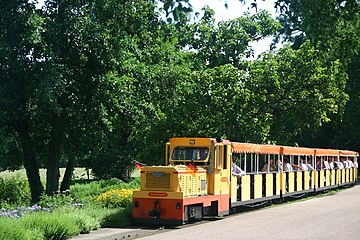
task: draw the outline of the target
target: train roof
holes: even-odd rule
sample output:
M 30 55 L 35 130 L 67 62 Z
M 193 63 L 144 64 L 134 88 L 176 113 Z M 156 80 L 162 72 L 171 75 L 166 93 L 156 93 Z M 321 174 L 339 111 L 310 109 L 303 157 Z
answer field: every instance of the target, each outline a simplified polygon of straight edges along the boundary
M 353 156 L 351 157 L 359 156 L 359 152 L 349 150 L 331 149 L 314 148 L 302 147 L 284 146 L 280 145 L 262 144 L 234 142 L 227 140 L 220 140 L 216 138 L 190 138 L 181 137 L 177 138 L 172 138 L 168 141 L 171 143 L 175 142 L 180 143 L 187 145 L 191 145 L 189 141 L 194 141 L 193 143 L 208 145 L 214 142 L 220 142 L 226 145 L 230 145 L 231 144 L 233 152 L 238 153 L 247 153 L 270 154 L 296 155 L 304 155 L 327 156 Z
M 347 150 L 327 149 L 313 148 L 301 147 L 283 146 L 279 145 L 261 144 L 246 143 L 232 142 L 232 146 L 233 152 L 238 153 L 248 153 L 271 154 L 295 155 L 304 155 L 327 156 L 359 156 L 359 152 Z

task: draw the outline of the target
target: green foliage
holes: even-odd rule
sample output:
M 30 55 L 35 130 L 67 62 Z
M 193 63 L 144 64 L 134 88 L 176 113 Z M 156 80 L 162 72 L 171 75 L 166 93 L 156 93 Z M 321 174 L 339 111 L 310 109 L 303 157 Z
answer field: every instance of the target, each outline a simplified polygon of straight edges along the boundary
M 26 205 L 30 203 L 30 192 L 29 185 L 27 180 L 18 176 L 12 176 L 14 177 L 6 178 L 1 178 L 0 176 L 0 207 L 5 204 L 11 204 L 17 206 L 22 205 Z
M 85 203 L 85 204 L 93 202 L 97 199 L 99 195 L 109 190 L 118 188 L 121 189 L 130 189 L 139 188 L 140 184 L 139 179 L 134 179 L 128 183 L 118 179 L 112 178 L 114 179 L 104 180 L 92 181 L 86 184 L 76 184 L 71 187 L 70 196 L 74 202 L 81 203 Z
M 64 206 L 59 208 L 58 208 L 53 212 L 57 215 L 66 216 L 67 219 L 71 219 L 70 221 L 75 225 L 78 227 L 78 232 L 81 233 L 87 233 L 93 230 L 100 228 L 102 220 L 101 214 L 99 217 L 98 211 L 93 208 L 90 206 L 84 206 L 80 208 L 78 208 L 74 206 Z
M 256 105 L 265 115 L 267 114 L 270 127 L 269 138 L 283 144 L 290 144 L 299 143 L 305 146 L 307 140 L 314 136 L 323 124 L 329 122 L 332 114 L 342 113 L 347 97 L 345 92 L 346 76 L 343 71 L 342 64 L 338 61 L 325 61 L 320 51 L 316 50 L 308 44 L 303 44 L 301 48 L 297 50 L 293 50 L 288 47 L 281 50 L 276 54 L 266 54 L 260 60 L 256 61 L 251 65 L 250 72 L 252 80 L 249 84 L 249 88 L 255 97 L 251 102 Z
M 93 162 L 92 166 L 92 173 L 96 178 L 101 179 L 107 179 L 116 178 L 125 179 L 129 179 L 132 168 L 132 165 L 128 155 L 126 149 L 120 149 L 109 149 L 99 154 Z
M 110 208 L 125 208 L 131 205 L 132 201 L 133 189 L 112 189 L 110 190 L 105 192 L 100 195 L 96 200 L 97 202 L 101 202 L 105 207 Z
M 79 231 L 78 226 L 74 224 L 74 220 L 69 218 L 69 216 L 60 212 L 47 213 L 45 212 L 34 213 L 28 214 L 24 216 L 18 220 L 22 226 L 28 229 L 38 229 L 43 235 L 45 239 L 67 239 L 72 236 L 80 232 Z
M 120 200 L 121 204 L 115 209 L 105 208 L 103 203 L 96 202 L 96 198 L 103 193 L 112 189 L 120 188 L 124 189 L 139 188 L 139 179 L 135 179 L 129 183 L 116 179 L 107 180 L 93 181 L 89 183 L 75 184 L 70 195 L 62 194 L 57 194 L 53 196 L 42 196 L 40 203 L 42 207 L 47 207 L 47 211 L 24 211 L 18 219 L 2 217 L 0 217 L 0 239 L 22 239 L 26 240 L 39 239 L 67 239 L 79 233 L 86 233 L 101 227 L 122 227 L 130 225 L 131 213 L 131 206 L 128 205 L 132 201 L 130 194 Z M 15 205 L 6 204 L 6 209 L 13 209 Z M 132 193 L 131 189 L 127 191 Z M 21 206 L 18 210 L 23 209 Z
M 58 167 L 70 159 L 75 163 L 91 168 L 97 178 L 113 178 L 128 179 L 132 169 L 131 159 L 152 164 L 163 163 L 165 142 L 172 136 L 197 136 L 226 137 L 232 140 L 260 142 L 299 143 L 310 146 L 319 135 L 326 139 L 333 133 L 329 129 L 341 129 L 337 139 L 345 139 L 350 129 L 342 124 L 356 126 L 357 115 L 357 53 L 359 49 L 359 2 L 324 0 L 319 5 L 310 0 L 276 0 L 281 11 L 280 22 L 282 27 L 280 31 L 292 44 L 293 50 L 287 47 L 277 52 L 266 54 L 256 61 L 250 62 L 244 59 L 253 55 L 252 43 L 279 32 L 279 24 L 266 11 L 215 24 L 214 11 L 205 6 L 203 18 L 190 24 L 188 15 L 192 10 L 188 0 L 161 0 L 162 5 L 158 7 L 158 1 L 85 1 L 59 0 L 47 1 L 42 9 L 36 10 L 32 1 L 16 0 L 3 7 L 0 13 L 4 17 L 0 24 L 1 61 L 0 102 L 0 169 L 16 169 L 23 164 L 27 170 L 33 201 L 38 201 L 43 189 L 37 168 L 44 165 L 48 170 L 46 193 L 51 194 L 57 191 L 59 183 Z M 84 202 L 96 199 L 104 191 L 111 189 L 97 184 L 87 186 L 74 186 L 69 197 L 58 197 L 41 200 L 46 205 L 63 205 L 69 201 Z M 345 106 L 348 96 L 345 92 L 347 78 L 345 72 L 347 68 L 351 82 L 346 88 L 353 102 Z M 161 7 L 166 11 L 167 21 L 163 21 L 159 11 Z M 348 146 L 357 144 L 353 138 Z
M 124 209 L 112 209 L 108 211 L 106 215 L 105 215 L 102 223 L 102 227 L 125 227 L 130 225 L 131 223 L 131 216 L 132 210 L 129 206 Z
M 292 44 L 292 47 L 298 49 L 303 44 L 309 41 L 314 48 L 320 51 L 323 56 L 322 62 L 339 62 L 341 65 L 340 72 L 349 76 L 347 81 L 346 92 L 350 97 L 343 109 L 339 108 L 338 112 L 327 116 L 331 122 L 325 123 L 317 133 L 312 138 L 307 141 L 318 146 L 325 147 L 347 148 L 359 150 L 358 137 L 359 128 L 357 123 L 358 109 L 353 106 L 358 106 L 357 91 L 359 83 L 358 78 L 358 55 L 360 48 L 360 3 L 357 1 L 346 1 L 326 0 L 319 2 L 308 0 L 295 1 L 291 0 L 277 0 L 276 5 L 280 11 L 280 22 L 282 27 L 279 33 L 286 40 Z M 338 96 L 344 98 L 342 91 L 340 91 Z M 339 76 L 341 83 L 343 85 L 343 77 Z
M 71 204 L 75 203 L 74 202 L 73 198 L 71 196 L 64 194 L 55 194 L 51 196 L 43 195 L 42 195 L 40 200 L 38 204 L 43 207 L 48 208 L 52 208 L 50 209 L 56 208 L 61 206 L 65 206 Z
M 38 229 L 32 229 L 24 228 L 24 226 L 18 223 L 18 221 L 14 219 L 12 219 L 2 218 L 4 217 L 0 218 L 0 226 L 1 224 L 0 233 L 0 239 L 5 240 L 15 240 L 13 239 L 20 240 L 40 240 L 45 239 L 41 233 Z
M 205 65 L 212 67 L 228 64 L 232 64 L 236 67 L 242 67 L 245 57 L 249 57 L 253 56 L 253 50 L 250 46 L 251 42 L 260 40 L 266 37 L 273 35 L 279 27 L 279 24 L 272 18 L 268 12 L 262 11 L 254 15 L 246 14 L 242 17 L 222 22 L 215 26 L 214 13 L 210 8 L 204 8 L 204 15 L 201 21 L 190 24 L 186 26 L 184 35 L 181 39 L 180 44 L 182 47 L 186 47 L 196 51 L 196 57 L 194 61 L 202 60 L 200 67 Z

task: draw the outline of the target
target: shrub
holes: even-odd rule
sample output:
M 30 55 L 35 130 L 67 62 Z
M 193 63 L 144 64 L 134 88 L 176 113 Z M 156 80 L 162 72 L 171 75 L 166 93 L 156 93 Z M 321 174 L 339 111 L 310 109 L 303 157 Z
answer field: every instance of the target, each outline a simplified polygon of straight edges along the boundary
M 69 205 L 74 203 L 74 199 L 70 196 L 63 194 L 56 194 L 52 196 L 42 195 L 39 204 L 40 206 L 48 208 L 55 208 L 61 206 Z
M 0 203 L 1 207 L 2 207 L 7 204 L 18 205 L 28 205 L 30 202 L 30 191 L 29 187 L 28 182 L 26 179 L 22 178 L 19 176 L 12 176 L 14 177 L 4 178 L 0 178 Z
M 108 190 L 116 188 L 122 188 L 126 186 L 126 183 L 118 179 L 111 179 L 107 180 L 93 181 L 87 184 L 76 184 L 72 186 L 71 187 L 70 194 L 73 199 L 77 202 L 85 203 L 94 201 L 100 194 Z
M 10 218 L 0 217 L 0 238 L 5 240 L 10 239 L 30 240 L 37 239 L 66 239 L 77 234 L 89 232 L 100 227 L 122 227 L 130 225 L 131 212 L 132 190 L 128 187 L 139 188 L 139 179 L 133 180 L 129 184 L 115 178 L 110 180 L 105 180 L 95 181 L 88 184 L 77 184 L 71 187 L 70 195 L 59 194 L 52 197 L 43 196 L 40 202 L 41 206 L 37 205 L 29 207 L 17 207 L 6 202 L 7 210 L 3 210 L 4 215 Z M 114 191 L 116 192 L 112 198 L 104 198 L 104 200 L 95 201 L 102 196 L 111 196 Z M 17 182 L 12 179 L 12 183 Z M 104 208 L 105 205 L 110 208 Z M 78 204 L 80 202 L 85 204 Z
M 0 217 L 15 218 L 19 218 L 24 215 L 30 212 L 43 211 L 50 211 L 50 209 L 46 208 L 42 208 L 42 207 L 36 204 L 33 205 L 28 207 L 25 207 L 21 206 L 13 210 L 11 205 L 8 205 L 8 211 L 6 208 L 2 208 L 0 212 Z
M 28 214 L 17 220 L 24 226 L 28 229 L 37 229 L 43 235 L 45 239 L 55 239 L 59 240 L 66 239 L 79 233 L 79 230 L 73 219 L 69 219 L 67 215 L 60 214 L 59 212 L 45 213 L 47 212 L 38 212 L 36 213 Z
M 102 218 L 99 218 L 98 211 L 91 207 L 86 207 L 80 208 L 80 209 L 73 206 L 67 206 L 69 207 L 64 207 L 56 209 L 56 214 L 60 214 L 61 215 L 66 216 L 66 218 L 71 219 L 75 223 L 79 230 L 79 233 L 87 233 L 91 231 L 92 230 L 100 228 L 101 224 Z
M 131 221 L 131 215 L 132 211 L 131 206 L 129 206 L 123 209 L 109 209 L 109 213 L 105 215 L 103 220 L 102 227 L 125 227 L 130 225 Z
M 28 229 L 21 225 L 17 220 L 13 219 L 4 218 L 0 218 L 0 226 L 1 224 L 0 231 L 0 239 L 5 240 L 15 240 L 13 239 L 20 240 L 40 240 L 44 239 L 44 237 L 38 230 L 34 229 Z
M 133 165 L 130 158 L 129 159 L 129 154 L 126 153 L 126 149 L 122 148 L 117 148 L 115 149 L 110 149 L 106 150 L 94 157 L 91 168 L 92 168 L 92 174 L 97 178 L 106 179 L 113 178 L 128 179 L 130 176 L 132 168 L 133 170 Z
M 124 208 L 131 204 L 132 200 L 133 189 L 112 189 L 100 195 L 96 200 L 99 202 L 103 203 L 106 207 L 115 208 Z

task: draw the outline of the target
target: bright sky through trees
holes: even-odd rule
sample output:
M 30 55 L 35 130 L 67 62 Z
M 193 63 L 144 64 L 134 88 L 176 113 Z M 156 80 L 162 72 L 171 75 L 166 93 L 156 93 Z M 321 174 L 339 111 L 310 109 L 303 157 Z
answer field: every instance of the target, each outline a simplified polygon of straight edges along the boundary
M 242 16 L 244 12 L 248 11 L 252 14 L 255 14 L 256 10 L 254 8 L 250 8 L 250 3 L 253 2 L 248 0 L 246 4 L 242 3 L 238 0 L 190 0 L 191 5 L 194 7 L 194 12 L 201 12 L 203 6 L 207 5 L 215 11 L 215 17 L 217 21 L 224 21 Z M 265 51 L 269 50 L 269 47 L 272 41 L 272 38 L 268 38 L 251 44 L 254 49 L 255 59 L 257 56 Z M 258 11 L 262 10 L 266 10 L 271 13 L 275 18 L 276 14 L 273 0 L 269 0 L 265 1 L 257 1 L 258 7 Z M 225 3 L 228 5 L 226 9 Z
M 244 12 L 248 11 L 252 14 L 255 14 L 255 9 L 250 7 L 250 3 L 253 1 L 247 1 L 247 3 L 242 3 L 238 0 L 190 0 L 191 5 L 194 7 L 194 12 L 201 12 L 203 6 L 207 5 L 215 11 L 215 17 L 217 21 L 224 21 L 242 16 Z M 272 38 L 268 38 L 251 44 L 254 49 L 255 59 L 257 56 L 265 51 L 269 50 L 269 47 L 272 41 Z M 263 9 L 269 11 L 274 17 L 276 14 L 274 4 L 274 0 L 268 0 L 266 1 L 258 1 L 258 11 Z M 38 7 L 42 6 L 45 0 L 38 0 Z M 224 5 L 227 4 L 227 7 Z

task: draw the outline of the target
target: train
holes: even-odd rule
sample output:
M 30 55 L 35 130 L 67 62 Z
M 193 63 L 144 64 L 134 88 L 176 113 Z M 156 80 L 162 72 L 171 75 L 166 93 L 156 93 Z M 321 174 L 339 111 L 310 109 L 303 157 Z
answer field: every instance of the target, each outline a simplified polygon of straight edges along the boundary
M 140 189 L 133 192 L 132 209 L 132 219 L 135 225 L 174 226 L 186 224 L 194 220 L 200 220 L 206 217 L 220 217 L 228 215 L 239 207 L 246 206 L 252 206 L 268 201 L 278 200 L 326 191 L 330 189 L 354 185 L 357 181 L 358 175 L 358 159 L 359 155 L 357 151 L 285 146 L 265 144 L 242 143 L 218 138 L 184 138 L 171 138 L 166 144 L 164 166 L 145 166 L 140 169 Z M 234 163 L 244 171 L 241 177 L 232 174 Z M 267 168 L 261 168 L 267 163 Z M 300 167 L 305 164 L 309 167 Z

